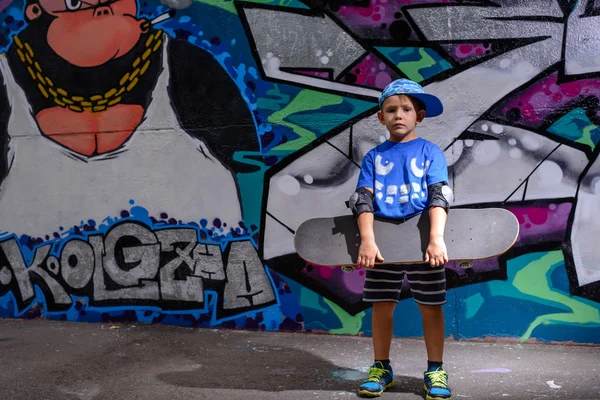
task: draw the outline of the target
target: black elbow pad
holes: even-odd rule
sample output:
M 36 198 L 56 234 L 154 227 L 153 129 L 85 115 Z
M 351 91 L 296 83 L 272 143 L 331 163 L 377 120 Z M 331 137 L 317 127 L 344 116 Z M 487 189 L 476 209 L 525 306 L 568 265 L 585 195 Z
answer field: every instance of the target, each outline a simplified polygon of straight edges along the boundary
M 450 204 L 452 203 L 454 199 L 453 192 L 449 185 L 445 182 L 440 182 L 432 185 L 428 186 L 428 194 L 429 208 L 438 207 L 443 207 L 448 213 Z
M 361 187 L 356 190 L 350 197 L 349 202 L 349 206 L 352 211 L 353 215 L 358 219 L 359 215 L 365 212 L 369 212 L 374 213 L 373 200 L 373 193 L 366 189 Z

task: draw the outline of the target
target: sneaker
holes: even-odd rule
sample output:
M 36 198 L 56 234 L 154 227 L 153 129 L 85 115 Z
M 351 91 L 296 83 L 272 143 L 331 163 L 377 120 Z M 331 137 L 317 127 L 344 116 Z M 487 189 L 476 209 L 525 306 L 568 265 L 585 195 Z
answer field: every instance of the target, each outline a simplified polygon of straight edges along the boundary
M 426 400 L 451 400 L 451 391 L 447 384 L 448 378 L 448 373 L 440 368 L 439 367 L 436 371 L 424 373 L 424 389 L 427 391 Z
M 369 370 L 368 378 L 365 381 L 360 387 L 359 392 L 359 396 L 372 397 L 380 397 L 384 391 L 394 386 L 393 375 L 392 369 L 386 370 L 381 362 L 376 362 Z

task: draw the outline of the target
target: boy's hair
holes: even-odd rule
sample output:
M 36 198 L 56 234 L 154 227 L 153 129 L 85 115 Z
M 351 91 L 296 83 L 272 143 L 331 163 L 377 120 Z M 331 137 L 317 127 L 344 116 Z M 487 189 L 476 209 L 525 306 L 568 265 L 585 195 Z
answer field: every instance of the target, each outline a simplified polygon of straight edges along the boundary
M 408 94 L 401 94 L 398 96 L 406 96 L 411 102 L 415 108 L 415 110 L 417 113 L 422 110 L 426 112 L 426 106 L 424 102 L 417 98 Z M 383 111 L 383 102 L 381 110 Z
M 417 113 L 422 110 L 426 112 L 426 106 L 424 102 L 414 96 L 406 95 L 410 100 L 414 106 Z

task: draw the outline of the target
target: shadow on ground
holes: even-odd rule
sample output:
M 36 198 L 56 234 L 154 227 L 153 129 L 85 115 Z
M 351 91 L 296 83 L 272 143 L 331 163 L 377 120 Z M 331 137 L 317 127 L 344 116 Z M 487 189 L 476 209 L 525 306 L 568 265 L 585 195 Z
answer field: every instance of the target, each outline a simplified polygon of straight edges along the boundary
M 222 353 L 215 351 L 214 355 L 210 350 L 203 356 L 189 361 L 196 361 L 200 366 L 193 371 L 160 373 L 157 378 L 166 383 L 182 387 L 195 388 L 273 391 L 341 391 L 357 393 L 360 383 L 368 376 L 366 372 L 338 366 L 309 352 L 290 348 L 250 344 L 248 347 L 242 346 L 232 349 L 231 354 L 236 356 L 230 360 L 222 358 Z M 414 377 L 396 376 L 396 386 L 387 392 L 411 393 L 424 397 L 423 381 Z

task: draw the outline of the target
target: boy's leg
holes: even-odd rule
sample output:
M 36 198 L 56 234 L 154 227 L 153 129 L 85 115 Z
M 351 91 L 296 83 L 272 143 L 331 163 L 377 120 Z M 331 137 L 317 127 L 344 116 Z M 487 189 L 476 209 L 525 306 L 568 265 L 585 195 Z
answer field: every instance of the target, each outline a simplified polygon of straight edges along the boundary
M 442 363 L 443 358 L 444 342 L 445 337 L 444 318 L 443 310 L 441 305 L 433 306 L 424 305 L 417 303 L 422 316 L 422 321 L 428 359 L 431 362 Z
M 389 360 L 391 342 L 393 333 L 393 313 L 397 302 L 374 302 L 372 309 L 372 337 L 374 352 L 374 360 Z
M 424 374 L 424 385 L 427 392 L 426 400 L 451 400 L 451 391 L 447 383 L 448 375 L 443 369 L 443 356 L 445 332 L 444 319 L 442 306 L 446 303 L 446 283 L 444 266 L 433 268 L 428 264 L 418 264 L 407 269 L 408 280 L 415 301 L 418 305 L 421 314 L 428 359 L 427 370 Z
M 400 292 L 405 271 L 399 271 L 392 266 L 377 266 L 367 270 L 363 295 L 364 302 L 373 302 L 372 313 L 372 337 L 374 352 L 374 362 L 369 371 L 369 375 L 365 382 L 360 386 L 359 395 L 370 397 L 380 396 L 384 390 L 393 387 L 393 370 L 390 364 L 390 349 L 393 332 L 393 313 L 400 296 Z

